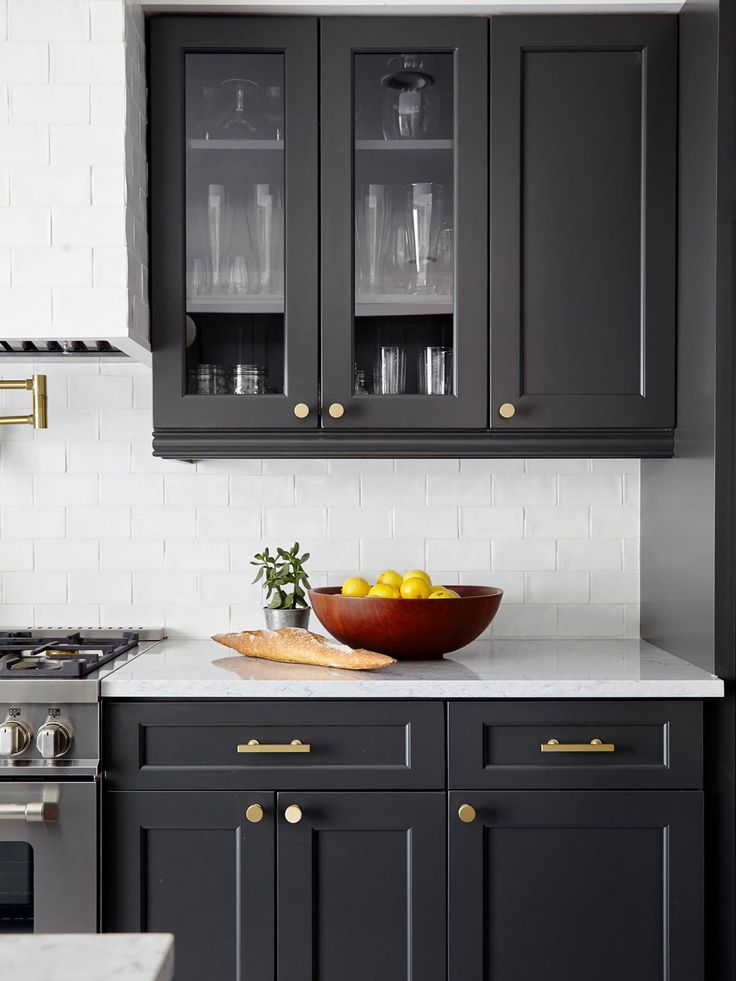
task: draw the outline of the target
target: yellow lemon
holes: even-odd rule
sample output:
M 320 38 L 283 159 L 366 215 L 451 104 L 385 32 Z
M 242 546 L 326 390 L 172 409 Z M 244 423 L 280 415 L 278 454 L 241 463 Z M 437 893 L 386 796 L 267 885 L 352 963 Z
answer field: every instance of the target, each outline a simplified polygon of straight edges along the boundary
M 444 587 L 434 587 L 430 593 L 428 599 L 438 599 L 457 598 L 457 595 Z
M 447 587 L 447 592 L 450 594 L 451 598 L 461 598 L 460 594 L 455 590 L 451 588 Z
M 384 583 L 392 586 L 397 589 L 400 589 L 403 580 L 403 576 L 394 570 L 385 570 L 377 577 L 377 583 Z
M 371 597 L 394 599 L 400 598 L 399 590 L 395 587 L 387 583 L 383 583 L 379 582 L 370 588 L 367 595 Z
M 404 574 L 404 581 L 415 578 L 423 579 L 427 584 L 430 588 L 432 586 L 432 582 L 430 577 L 425 571 L 421 570 L 410 570 Z
M 404 578 L 401 588 L 401 597 L 404 599 L 427 599 L 430 594 L 430 586 L 425 579 L 416 577 Z
M 349 577 L 342 584 L 341 592 L 343 596 L 358 597 L 366 597 L 369 593 L 370 585 L 365 579 L 358 577 Z

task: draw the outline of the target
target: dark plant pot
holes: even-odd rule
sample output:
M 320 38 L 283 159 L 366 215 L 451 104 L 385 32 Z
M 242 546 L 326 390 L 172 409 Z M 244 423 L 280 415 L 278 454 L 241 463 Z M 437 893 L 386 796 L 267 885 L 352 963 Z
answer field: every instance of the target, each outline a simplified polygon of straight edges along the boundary
M 292 609 L 276 609 L 264 608 L 264 612 L 267 629 L 276 630 L 283 628 L 300 628 L 307 629 L 308 627 L 311 609 L 308 607 L 304 608 Z

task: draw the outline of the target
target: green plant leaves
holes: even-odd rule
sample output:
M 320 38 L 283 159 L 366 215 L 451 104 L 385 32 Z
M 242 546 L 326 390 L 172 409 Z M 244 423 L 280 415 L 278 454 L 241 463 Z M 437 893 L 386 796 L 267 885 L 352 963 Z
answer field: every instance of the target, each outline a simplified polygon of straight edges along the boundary
M 256 553 L 250 564 L 259 567 L 253 582 L 263 581 L 269 608 L 274 609 L 282 608 L 291 609 L 307 606 L 305 589 L 312 588 L 303 564 L 310 558 L 309 552 L 299 556 L 299 543 L 295 542 L 291 549 L 277 547 L 276 554 L 272 555 L 267 547 L 260 553 Z

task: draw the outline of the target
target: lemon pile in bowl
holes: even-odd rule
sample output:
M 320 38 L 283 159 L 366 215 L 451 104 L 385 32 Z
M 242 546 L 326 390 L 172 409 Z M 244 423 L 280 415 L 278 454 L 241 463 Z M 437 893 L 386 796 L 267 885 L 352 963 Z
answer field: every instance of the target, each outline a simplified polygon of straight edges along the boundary
M 433 585 L 430 576 L 422 570 L 410 570 L 403 575 L 391 569 L 382 571 L 373 586 L 363 577 L 349 577 L 342 584 L 341 592 L 343 596 L 354 597 L 368 597 L 394 599 L 451 599 L 460 598 L 457 592 L 444 586 Z

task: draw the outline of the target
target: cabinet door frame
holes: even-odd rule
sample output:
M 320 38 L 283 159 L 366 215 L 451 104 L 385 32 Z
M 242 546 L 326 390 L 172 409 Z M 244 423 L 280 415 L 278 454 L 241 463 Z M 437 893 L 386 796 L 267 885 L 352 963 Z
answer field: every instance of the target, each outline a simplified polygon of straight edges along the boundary
M 308 429 L 317 426 L 318 348 L 318 50 L 317 19 L 306 17 L 163 17 L 153 17 L 150 27 L 151 241 L 151 318 L 154 383 L 153 409 L 155 430 L 209 430 Z M 285 249 L 284 394 L 256 396 L 186 394 L 185 299 L 185 54 L 254 52 L 283 53 L 286 120 L 285 163 Z M 293 406 L 302 401 L 312 410 L 306 419 L 296 419 Z
M 102 866 L 103 928 L 107 932 L 146 933 L 146 897 L 144 883 L 146 856 L 145 832 L 149 830 L 176 830 L 217 829 L 228 830 L 238 837 L 236 851 L 241 865 L 234 873 L 238 885 L 237 896 L 231 897 L 238 910 L 235 981 L 257 978 L 266 981 L 275 977 L 275 891 L 274 861 L 275 841 L 275 794 L 252 791 L 109 791 L 103 795 Z M 245 817 L 246 807 L 258 803 L 264 812 L 261 822 L 251 823 Z
M 677 72 L 677 17 L 636 15 L 493 17 L 491 28 L 491 107 L 492 129 L 490 170 L 491 314 L 491 425 L 496 431 L 668 427 L 674 426 L 676 342 Z M 639 394 L 527 394 L 523 389 L 524 366 L 523 251 L 523 60 L 526 51 L 642 51 L 642 152 L 644 160 L 641 193 L 641 228 L 640 311 L 641 377 Z M 509 401 L 517 410 L 511 419 L 501 418 L 498 407 Z
M 703 907 L 703 793 L 698 791 L 452 791 L 449 795 L 449 901 L 449 981 L 480 981 L 489 977 L 486 952 L 491 941 L 484 933 L 485 892 L 483 855 L 493 828 L 662 828 L 663 841 L 663 882 L 666 897 L 662 933 L 669 945 L 664 951 L 662 976 L 650 981 L 703 981 L 704 920 Z M 462 803 L 470 803 L 478 814 L 472 824 L 461 823 L 457 811 Z M 610 927 L 617 943 L 626 943 L 626 937 L 615 937 L 615 924 Z M 533 943 L 533 923 L 529 923 L 529 943 Z M 568 976 L 555 974 L 551 965 L 549 979 Z M 574 932 L 575 924 L 564 923 Z M 582 904 L 590 898 L 581 896 Z
M 321 337 L 322 427 L 333 432 L 354 429 L 404 430 L 419 429 L 488 429 L 487 210 L 487 18 L 429 18 L 331 17 L 321 20 Z M 455 363 L 457 395 L 445 397 L 414 395 L 391 396 L 355 395 L 353 389 L 354 278 L 353 173 L 353 55 L 373 52 L 400 53 L 408 50 L 455 52 L 456 141 L 454 167 L 456 244 L 455 313 Z M 326 412 L 329 405 L 336 402 L 344 406 L 346 415 L 335 420 Z
M 401 792 L 317 793 L 285 792 L 277 796 L 277 945 L 278 981 L 322 981 L 315 973 L 318 967 L 315 960 L 314 861 L 320 832 L 334 830 L 403 830 L 408 837 L 410 885 L 407 914 L 409 949 L 406 967 L 408 981 L 446 981 L 446 855 L 445 794 L 441 792 Z M 295 803 L 302 809 L 303 817 L 298 824 L 288 824 L 284 817 L 285 807 Z M 376 941 L 380 943 L 380 906 L 376 905 L 376 924 L 366 923 L 365 929 L 376 931 Z

